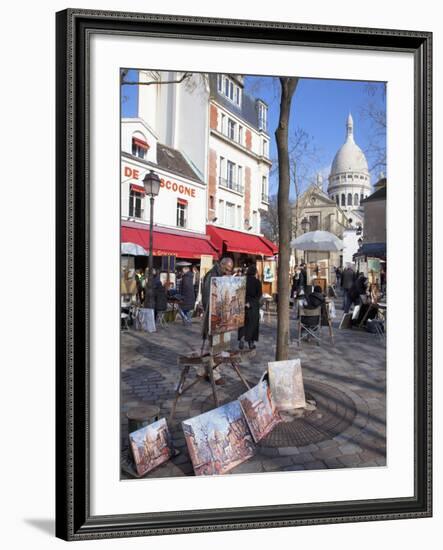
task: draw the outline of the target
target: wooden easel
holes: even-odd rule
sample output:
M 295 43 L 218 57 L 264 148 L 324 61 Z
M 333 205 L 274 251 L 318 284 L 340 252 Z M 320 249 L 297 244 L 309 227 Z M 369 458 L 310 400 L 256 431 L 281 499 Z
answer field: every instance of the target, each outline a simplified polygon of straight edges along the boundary
M 230 341 L 224 341 L 224 334 L 220 334 L 220 341 L 213 336 L 209 336 L 209 352 L 203 353 L 204 342 L 200 354 L 180 355 L 177 360 L 177 365 L 182 368 L 179 381 L 175 391 L 175 397 L 170 416 L 170 422 L 174 417 L 178 401 L 181 396 L 197 384 L 205 381 L 207 376 L 211 385 L 212 393 L 215 407 L 219 407 L 219 403 L 214 375 L 214 370 L 224 364 L 229 365 L 235 372 L 247 390 L 251 389 L 250 385 L 243 375 L 240 370 L 240 364 L 245 356 L 250 357 L 255 356 L 255 350 L 228 350 L 226 346 L 230 345 Z M 205 376 L 199 376 L 185 387 L 185 383 L 189 373 L 191 366 L 204 366 Z

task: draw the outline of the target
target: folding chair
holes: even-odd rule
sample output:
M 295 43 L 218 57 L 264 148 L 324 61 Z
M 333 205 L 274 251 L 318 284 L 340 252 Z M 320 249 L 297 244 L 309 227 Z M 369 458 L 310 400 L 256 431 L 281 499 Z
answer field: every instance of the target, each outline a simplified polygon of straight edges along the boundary
M 299 307 L 298 328 L 298 345 L 301 346 L 301 340 L 305 338 L 309 340 L 311 337 L 315 339 L 320 346 L 321 336 L 321 306 L 314 309 L 307 309 L 301 306 Z

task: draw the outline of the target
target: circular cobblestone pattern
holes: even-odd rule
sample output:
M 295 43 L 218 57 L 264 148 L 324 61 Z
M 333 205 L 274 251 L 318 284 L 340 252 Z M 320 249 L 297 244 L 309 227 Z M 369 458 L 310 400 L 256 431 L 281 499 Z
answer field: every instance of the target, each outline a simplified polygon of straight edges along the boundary
M 304 384 L 306 399 L 315 401 L 316 409 L 312 411 L 304 410 L 303 415 L 289 422 L 282 422 L 277 425 L 268 436 L 260 441 L 259 446 L 263 448 L 275 447 L 299 447 L 331 439 L 346 430 L 353 422 L 357 412 L 356 406 L 353 400 L 343 392 L 328 384 L 312 380 L 305 380 Z M 233 400 L 233 395 L 240 395 L 246 391 L 244 386 L 236 380 L 223 386 L 218 386 L 218 394 L 220 405 Z M 202 413 L 214 408 L 214 403 L 211 394 L 202 404 Z M 251 386 L 255 384 L 249 381 Z
M 282 422 L 277 425 L 268 436 L 260 442 L 260 447 L 298 447 L 331 439 L 344 431 L 352 424 L 357 412 L 354 401 L 343 392 L 327 384 L 316 381 L 304 381 L 306 399 L 315 401 L 317 409 L 310 411 L 305 411 L 302 417 L 296 418 L 290 422 Z

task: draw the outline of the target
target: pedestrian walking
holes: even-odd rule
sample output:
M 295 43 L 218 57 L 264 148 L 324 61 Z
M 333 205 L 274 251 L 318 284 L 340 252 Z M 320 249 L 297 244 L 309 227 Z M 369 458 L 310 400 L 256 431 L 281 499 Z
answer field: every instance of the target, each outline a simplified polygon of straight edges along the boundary
M 344 313 L 348 313 L 352 303 L 354 301 L 351 296 L 355 280 L 356 279 L 354 270 L 349 263 L 344 270 L 341 279 L 341 283 L 344 293 L 343 307 Z
M 145 279 L 144 274 L 142 269 L 138 269 L 136 272 L 136 278 L 137 296 L 137 300 L 140 305 L 144 304 L 145 286 Z
M 156 274 L 153 280 L 154 307 L 154 314 L 156 320 L 159 312 L 163 312 L 167 310 L 167 289 L 163 284 L 161 279 L 160 274 Z
M 255 342 L 257 342 L 259 338 L 260 308 L 260 299 L 262 295 L 262 285 L 257 276 L 257 268 L 252 264 L 247 270 L 246 283 L 245 312 L 245 325 L 238 330 L 239 349 L 243 349 L 245 340 L 248 344 L 250 350 L 256 348 Z
M 180 304 L 179 311 L 182 318 L 184 324 L 192 324 L 191 316 L 192 318 L 192 312 L 195 306 L 196 297 L 194 285 L 194 276 L 192 272 L 189 267 L 183 267 L 182 272 L 183 274 L 181 280 L 181 292 L 182 300 Z

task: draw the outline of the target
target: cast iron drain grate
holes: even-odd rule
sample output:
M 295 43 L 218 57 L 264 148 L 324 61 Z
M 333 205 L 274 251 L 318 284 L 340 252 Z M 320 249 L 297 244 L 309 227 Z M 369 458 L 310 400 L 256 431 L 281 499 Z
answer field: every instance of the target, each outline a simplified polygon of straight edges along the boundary
M 262 447 L 300 447 L 330 439 L 340 434 L 352 424 L 357 412 L 354 401 L 342 391 L 322 382 L 305 380 L 305 387 L 306 398 L 315 400 L 317 408 L 313 411 L 306 411 L 302 418 L 297 418 L 290 422 L 282 422 L 277 425 L 268 436 L 258 444 Z

